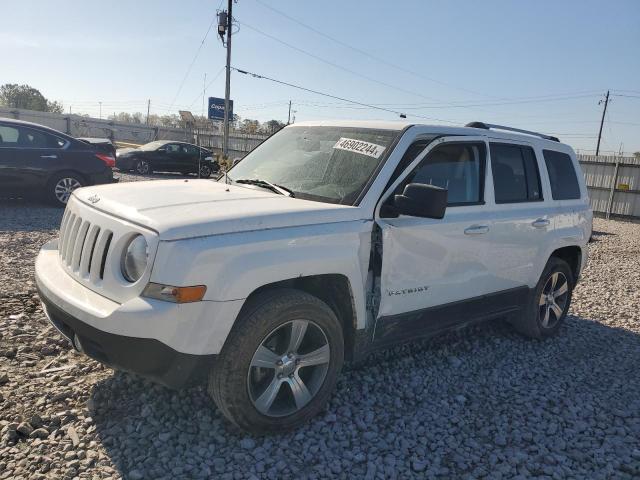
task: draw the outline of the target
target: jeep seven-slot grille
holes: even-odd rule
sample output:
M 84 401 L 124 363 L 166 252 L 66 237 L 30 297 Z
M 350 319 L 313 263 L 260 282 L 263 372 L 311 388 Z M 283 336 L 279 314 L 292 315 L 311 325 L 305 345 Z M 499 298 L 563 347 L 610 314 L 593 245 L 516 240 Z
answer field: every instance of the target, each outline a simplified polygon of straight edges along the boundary
M 72 212 L 67 209 L 61 223 L 59 241 L 59 254 L 62 264 L 74 273 L 92 282 L 96 282 L 104 278 L 104 272 L 110 245 L 113 237 L 113 232 L 83 219 L 80 215 Z

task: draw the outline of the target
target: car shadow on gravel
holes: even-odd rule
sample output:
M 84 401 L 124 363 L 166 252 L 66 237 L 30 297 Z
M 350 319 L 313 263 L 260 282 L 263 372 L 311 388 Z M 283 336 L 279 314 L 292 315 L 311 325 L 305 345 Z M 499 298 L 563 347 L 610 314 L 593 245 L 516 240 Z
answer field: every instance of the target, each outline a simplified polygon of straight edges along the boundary
M 16 198 L 17 199 L 0 199 L 0 232 L 30 232 L 37 231 L 58 230 L 64 210 L 61 208 L 37 200 Z
M 573 475 L 579 472 L 640 473 L 635 441 L 640 437 L 640 390 L 636 362 L 640 355 L 640 336 L 628 330 L 609 327 L 594 320 L 570 316 L 557 337 L 543 341 L 524 340 L 503 323 L 497 322 L 423 342 L 401 346 L 372 355 L 362 365 L 345 367 L 327 411 L 294 432 L 257 438 L 239 431 L 224 420 L 202 387 L 176 392 L 122 372 L 94 385 L 89 406 L 100 439 L 114 465 L 125 478 L 207 478 L 224 475 L 230 478 L 264 477 L 269 478 L 360 478 L 383 471 L 385 476 L 420 477 L 429 472 L 442 476 L 480 476 L 495 471 L 535 475 Z

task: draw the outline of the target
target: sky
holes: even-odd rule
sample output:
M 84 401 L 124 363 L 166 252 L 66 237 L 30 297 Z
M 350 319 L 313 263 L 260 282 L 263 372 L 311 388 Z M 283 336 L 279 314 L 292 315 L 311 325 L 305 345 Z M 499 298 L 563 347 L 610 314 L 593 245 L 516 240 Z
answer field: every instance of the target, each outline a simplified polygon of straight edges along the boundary
M 238 0 L 233 7 L 232 65 L 237 68 L 379 108 L 364 107 L 234 72 L 230 89 L 236 113 L 243 118 L 287 121 L 290 99 L 295 121 L 321 119 L 397 119 L 400 112 L 416 123 L 460 125 L 477 120 L 554 134 L 580 151 L 595 150 L 605 91 L 612 91 L 602 135 L 601 151 L 640 151 L 640 0 L 543 0 L 444 0 L 348 1 Z M 98 116 L 101 102 L 103 117 L 118 111 L 145 112 L 150 99 L 152 113 L 167 114 L 182 109 L 203 114 L 203 95 L 224 97 L 226 52 L 213 28 L 206 34 L 219 8 L 226 8 L 226 0 L 150 0 L 99 2 L 92 0 L 21 0 L 4 9 L 0 38 L 2 53 L 0 83 L 30 84 L 50 99 L 61 101 L 66 110 Z

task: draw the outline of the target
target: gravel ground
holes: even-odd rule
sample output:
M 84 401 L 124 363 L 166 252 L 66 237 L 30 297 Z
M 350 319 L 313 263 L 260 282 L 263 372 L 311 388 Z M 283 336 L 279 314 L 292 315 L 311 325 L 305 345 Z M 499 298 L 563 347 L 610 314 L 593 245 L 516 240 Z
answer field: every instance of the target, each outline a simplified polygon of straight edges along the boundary
M 499 322 L 434 340 L 375 354 L 362 366 L 346 368 L 326 413 L 291 434 L 256 438 L 237 431 L 225 422 L 201 387 L 177 393 L 127 374 L 116 373 L 74 352 L 46 322 L 33 286 L 33 260 L 40 245 L 55 235 L 62 212 L 41 205 L 12 202 L 0 205 L 0 447 L 0 479 L 79 478 L 99 479 L 252 478 L 634 478 L 640 477 L 640 381 L 638 371 L 640 352 L 640 224 L 596 220 L 590 265 L 577 289 L 568 320 L 557 337 L 543 342 L 525 341 Z

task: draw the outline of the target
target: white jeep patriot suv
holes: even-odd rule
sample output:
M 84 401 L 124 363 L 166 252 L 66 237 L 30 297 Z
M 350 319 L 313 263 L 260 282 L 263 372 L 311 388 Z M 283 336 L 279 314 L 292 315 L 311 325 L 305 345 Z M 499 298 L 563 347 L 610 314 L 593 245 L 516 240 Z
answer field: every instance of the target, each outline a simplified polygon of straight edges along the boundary
M 503 317 L 528 337 L 543 338 L 557 333 L 570 305 L 572 291 L 586 261 L 592 218 L 585 186 L 573 149 L 554 138 L 533 132 L 475 122 L 464 128 L 376 122 L 318 122 L 290 125 L 267 140 L 218 180 L 169 180 L 82 188 L 74 192 L 64 212 L 59 238 L 43 246 L 36 263 L 37 284 L 48 318 L 76 349 L 101 362 L 176 388 L 203 381 L 222 414 L 239 426 L 253 432 L 279 431 L 297 426 L 319 412 L 330 398 L 343 362 L 357 360 L 375 349 L 429 336 L 475 322 Z

